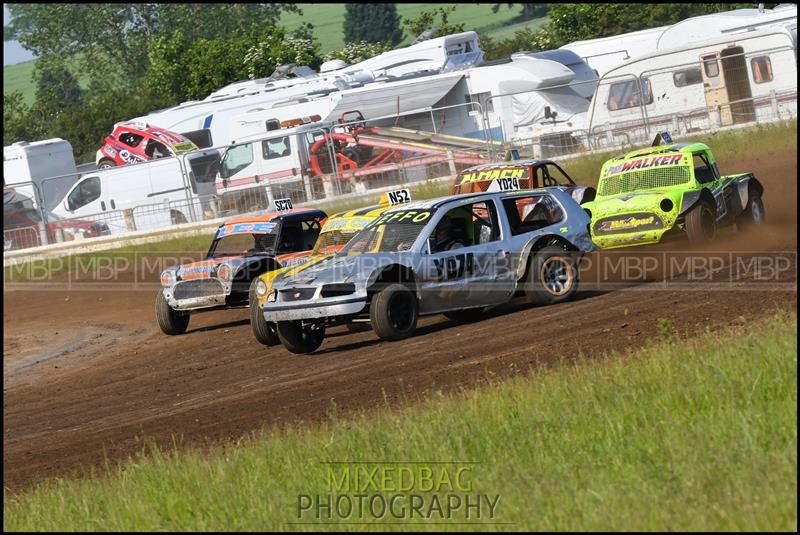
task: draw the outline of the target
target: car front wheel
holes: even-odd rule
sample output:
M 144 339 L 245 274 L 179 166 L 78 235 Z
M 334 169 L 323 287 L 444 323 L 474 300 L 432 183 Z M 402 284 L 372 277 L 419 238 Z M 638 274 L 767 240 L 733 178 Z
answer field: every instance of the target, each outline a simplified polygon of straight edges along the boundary
M 306 354 L 311 353 L 320 347 L 325 337 L 325 325 L 304 323 L 298 319 L 294 321 L 285 321 L 277 322 L 277 333 L 280 340 L 288 351 L 297 354 Z
M 688 237 L 691 243 L 698 244 L 705 244 L 710 243 L 714 239 L 716 231 L 716 213 L 713 207 L 708 203 L 702 202 L 690 210 L 685 217 L 685 226 Z
M 259 305 L 255 289 L 258 279 L 255 279 L 251 284 L 249 292 L 249 299 L 250 321 L 252 331 L 257 341 L 262 344 L 269 347 L 278 345 L 281 343 L 278 337 L 275 324 L 267 322 L 264 318 L 262 309 Z
M 370 307 L 370 318 L 373 330 L 383 340 L 399 340 L 410 337 L 415 332 L 418 316 L 418 303 L 414 292 L 403 284 L 391 284 L 373 296 Z
M 186 312 L 177 311 L 171 308 L 165 297 L 162 289 L 158 294 L 156 299 L 155 310 L 157 321 L 160 328 L 165 334 L 172 335 L 184 334 L 187 329 L 190 318 L 190 314 Z

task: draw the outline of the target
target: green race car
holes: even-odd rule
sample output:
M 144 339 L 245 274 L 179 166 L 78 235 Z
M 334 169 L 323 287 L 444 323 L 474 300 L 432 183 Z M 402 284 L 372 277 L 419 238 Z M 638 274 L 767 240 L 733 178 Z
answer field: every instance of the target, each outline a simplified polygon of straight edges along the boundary
M 714 238 L 717 228 L 735 224 L 740 227 L 764 222 L 765 214 L 762 199 L 763 187 L 752 173 L 721 176 L 710 148 L 702 143 L 672 143 L 668 133 L 657 135 L 654 146 L 630 152 L 620 157 L 609 159 L 602 167 L 595 200 L 582 205 L 592 219 L 590 231 L 594 244 L 604 249 L 656 243 L 668 236 L 687 235 L 691 243 L 708 243 Z M 667 140 L 668 144 L 658 145 L 663 140 Z

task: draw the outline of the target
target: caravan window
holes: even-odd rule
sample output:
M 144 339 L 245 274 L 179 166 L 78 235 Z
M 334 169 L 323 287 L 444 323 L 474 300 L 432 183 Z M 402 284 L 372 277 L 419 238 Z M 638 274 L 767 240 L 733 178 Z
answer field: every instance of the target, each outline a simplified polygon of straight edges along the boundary
M 608 111 L 620 110 L 639 106 L 643 104 L 647 105 L 653 103 L 652 89 L 648 78 L 641 78 L 641 91 L 637 82 L 633 80 L 611 84 L 607 104 Z M 642 94 L 644 94 L 644 102 L 642 102 Z
M 69 210 L 72 211 L 76 210 L 99 198 L 101 191 L 100 177 L 90 177 L 79 184 L 70 194 L 67 201 Z
M 712 55 L 703 59 L 703 65 L 705 73 L 708 78 L 714 78 L 719 76 L 719 67 L 716 55 Z
M 281 138 L 271 139 L 262 141 L 262 150 L 264 159 L 273 159 L 291 155 L 291 149 L 288 137 L 283 137 Z
M 673 79 L 675 87 L 683 87 L 702 83 L 702 74 L 699 67 L 695 67 L 675 72 L 673 75 Z
M 751 68 L 754 81 L 758 84 L 768 82 L 773 80 L 773 73 L 769 56 L 760 56 L 751 59 Z
M 224 157 L 222 164 L 221 176 L 225 178 L 229 177 L 248 166 L 253 162 L 252 143 L 248 143 L 243 145 L 233 146 L 228 149 Z

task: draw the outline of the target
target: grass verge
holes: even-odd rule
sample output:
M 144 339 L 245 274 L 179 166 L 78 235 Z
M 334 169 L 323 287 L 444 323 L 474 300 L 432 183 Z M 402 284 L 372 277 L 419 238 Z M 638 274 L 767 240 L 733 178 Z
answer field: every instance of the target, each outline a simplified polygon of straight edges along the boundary
M 629 354 L 590 359 L 583 358 L 523 377 L 398 408 L 390 405 L 345 418 L 332 417 L 318 424 L 267 430 L 206 454 L 188 448 L 167 453 L 152 449 L 102 477 L 48 482 L 21 494 L 4 493 L 4 529 L 9 530 L 181 530 L 376 529 L 353 521 L 386 523 L 380 528 L 395 530 L 422 529 L 605 530 L 797 530 L 797 340 L 795 315 L 778 315 L 685 340 L 674 337 Z M 466 520 L 462 510 L 446 520 L 431 512 L 434 525 L 418 525 L 407 509 L 402 518 L 343 515 L 317 520 L 314 510 L 299 513 L 300 495 L 325 496 L 341 484 L 338 494 L 355 496 L 354 484 L 331 483 L 327 469 L 332 461 L 376 461 L 363 467 L 417 470 L 420 464 L 441 475 L 442 466 L 469 466 L 459 486 L 465 495 L 498 497 L 492 515 Z M 367 496 L 419 495 L 426 504 L 433 503 L 433 492 L 426 492 L 418 479 L 411 491 L 395 492 L 380 479 L 381 491 L 367 490 Z

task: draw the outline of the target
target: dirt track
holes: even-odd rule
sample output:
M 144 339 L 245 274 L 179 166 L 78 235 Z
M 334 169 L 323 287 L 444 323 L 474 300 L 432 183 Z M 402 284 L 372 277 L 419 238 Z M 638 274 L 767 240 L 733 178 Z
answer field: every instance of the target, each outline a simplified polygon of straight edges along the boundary
M 712 278 L 724 288 L 692 283 L 687 290 L 652 281 L 616 291 L 597 291 L 597 273 L 586 273 L 583 293 L 573 303 L 534 309 L 516 301 L 488 314 L 486 320 L 470 325 L 456 325 L 439 315 L 422 319 L 416 337 L 396 343 L 380 342 L 371 331 L 352 335 L 343 328 L 333 329 L 317 354 L 296 357 L 280 347 L 267 349 L 252 339 L 246 309 L 194 315 L 187 335 L 169 338 L 159 332 L 153 317 L 154 287 L 126 290 L 4 290 L 4 479 L 6 487 L 17 489 L 42 478 L 100 465 L 104 455 L 118 460 L 141 448 L 144 436 L 169 446 L 175 437 L 189 443 L 204 443 L 236 438 L 265 424 L 324 418 L 333 402 L 343 411 L 370 408 L 387 398 L 392 402 L 416 399 L 433 390 L 448 390 L 518 373 L 580 353 L 593 358 L 606 351 L 638 347 L 659 334 L 658 319 L 668 318 L 680 336 L 762 316 L 776 309 L 796 311 L 797 189 L 796 155 L 774 155 L 722 165 L 722 172 L 753 170 L 764 184 L 768 226 L 753 233 L 724 235 L 714 246 L 720 257 L 752 259 L 758 251 L 789 252 L 790 268 L 782 270 L 777 285 L 752 281 L 753 273 L 733 275 L 726 268 Z M 685 250 L 686 243 L 659 247 L 656 251 Z

